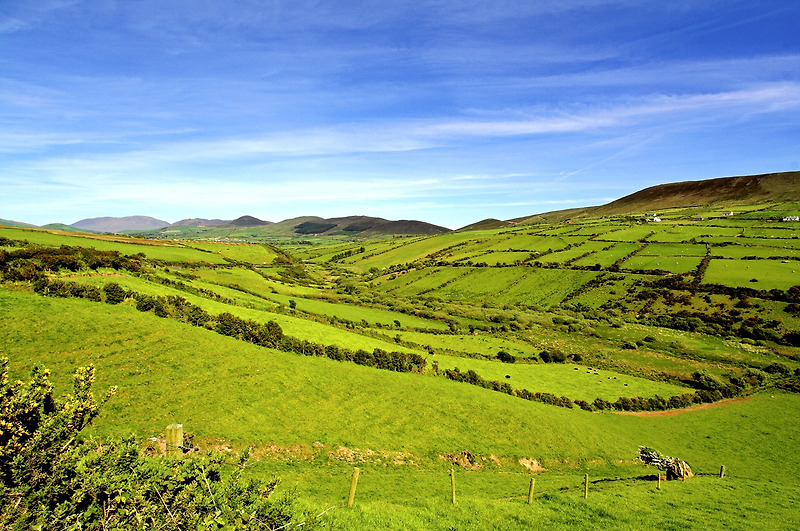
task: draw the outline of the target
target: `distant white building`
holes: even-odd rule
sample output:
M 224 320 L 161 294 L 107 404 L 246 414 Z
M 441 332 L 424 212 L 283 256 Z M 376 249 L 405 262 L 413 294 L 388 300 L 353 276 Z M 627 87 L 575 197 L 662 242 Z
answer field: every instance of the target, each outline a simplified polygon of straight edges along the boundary
M 731 211 L 726 211 L 721 214 L 724 216 L 732 216 L 735 214 Z
M 785 222 L 792 221 L 800 221 L 800 216 L 794 215 L 792 216 L 787 216 L 781 219 Z
M 648 213 L 646 219 L 649 222 L 660 222 L 661 220 L 657 213 Z

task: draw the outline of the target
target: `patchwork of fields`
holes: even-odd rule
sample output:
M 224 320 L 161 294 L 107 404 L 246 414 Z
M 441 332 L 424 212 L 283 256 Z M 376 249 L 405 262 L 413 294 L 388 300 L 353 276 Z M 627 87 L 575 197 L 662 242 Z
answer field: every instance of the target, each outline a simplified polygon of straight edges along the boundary
M 0 356 L 9 357 L 13 378 L 23 378 L 36 365 L 48 366 L 61 393 L 74 367 L 91 363 L 97 368 L 99 389 L 118 384 L 121 393 L 107 405 L 90 432 L 98 436 L 158 437 L 168 423 L 183 423 L 203 449 L 255 447 L 252 474 L 283 476 L 285 492 L 296 486 L 303 506 L 313 513 L 342 504 L 353 465 L 364 470 L 357 510 L 333 511 L 316 523 L 325 529 L 374 527 L 428 529 L 497 527 L 522 530 L 547 517 L 562 527 L 598 517 L 596 528 L 635 528 L 642 503 L 648 518 L 664 527 L 696 526 L 714 507 L 710 527 L 738 527 L 724 512 L 735 509 L 748 518 L 759 516 L 767 528 L 778 528 L 793 514 L 792 503 L 800 494 L 797 466 L 784 458 L 800 451 L 796 437 L 800 367 L 800 229 L 775 217 L 796 207 L 786 203 L 737 208 L 730 217 L 684 209 L 660 213 L 661 223 L 620 216 L 449 234 L 350 241 L 306 239 L 301 245 L 125 240 L 0 226 Z M 700 477 L 656 492 L 649 479 L 654 472 L 634 462 L 638 445 L 652 446 L 688 460 Z M 438 483 L 451 466 L 459 470 L 460 506 L 449 507 Z M 583 501 L 577 493 L 584 473 L 592 474 L 595 499 Z M 522 503 L 531 473 L 537 478 L 537 506 Z M 279 330 L 281 342 L 264 343 L 264 330 Z M 730 470 L 724 484 L 712 477 L 724 463 Z M 391 359 L 419 360 L 410 367 L 390 366 Z M 685 508 L 680 517 L 668 515 L 675 503 Z M 618 505 L 620 498 L 636 500 L 630 507 Z M 619 415 L 621 410 L 653 416 Z M 767 481 L 781 479 L 778 491 Z M 681 409 L 704 402 L 704 409 Z

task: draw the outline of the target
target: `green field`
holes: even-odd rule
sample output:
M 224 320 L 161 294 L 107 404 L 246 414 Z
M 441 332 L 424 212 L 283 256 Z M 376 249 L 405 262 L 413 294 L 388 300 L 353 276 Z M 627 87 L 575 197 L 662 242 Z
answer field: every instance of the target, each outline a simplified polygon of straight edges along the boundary
M 712 260 L 703 278 L 704 282 L 735 286 L 746 286 L 764 290 L 775 289 L 785 290 L 800 283 L 800 263 L 795 261 L 783 262 L 772 260 L 749 260 L 745 261 L 739 260 Z
M 631 257 L 622 263 L 622 268 L 632 270 L 660 270 L 679 274 L 693 271 L 700 264 L 701 258 L 693 256 L 652 256 L 639 254 Z
M 118 251 L 124 255 L 132 255 L 141 253 L 152 259 L 168 262 L 192 262 L 225 263 L 224 257 L 215 253 L 196 250 L 188 250 L 179 244 L 145 243 L 130 243 L 115 241 L 98 237 L 85 237 L 51 233 L 47 231 L 0 227 L 0 236 L 18 240 L 26 240 L 32 243 L 48 246 L 57 246 L 64 245 L 88 247 L 103 251 Z
M 93 363 L 97 370 L 96 394 L 116 384 L 120 394 L 107 403 L 87 435 L 105 438 L 133 435 L 138 442 L 162 435 L 167 424 L 182 423 L 202 449 L 224 452 L 253 444 L 255 452 L 244 475 L 281 478 L 279 493 L 295 492 L 300 507 L 309 513 L 308 529 L 640 529 L 644 528 L 783 529 L 792 527 L 800 494 L 797 465 L 800 394 L 785 391 L 800 372 L 800 348 L 794 335 L 800 326 L 800 273 L 794 228 L 769 220 L 789 206 L 730 206 L 736 216 L 693 222 L 693 216 L 720 217 L 723 209 L 666 209 L 661 223 L 637 223 L 639 215 L 580 219 L 429 237 L 407 237 L 354 241 L 311 239 L 280 248 L 243 242 L 163 242 L 0 227 L 0 268 L 0 356 L 9 357 L 13 379 L 23 379 L 36 364 L 49 367 L 58 393 L 65 393 L 74 367 Z M 219 328 L 224 312 L 259 325 L 270 322 L 303 348 L 265 348 L 224 334 Z M 636 448 L 644 444 L 689 461 L 696 477 L 655 487 L 655 470 L 636 463 Z M 428 362 L 412 372 L 396 372 L 336 359 L 337 350 L 417 353 Z M 117 305 L 107 303 L 110 283 L 169 304 L 190 304 L 210 316 L 205 325 L 193 327 L 170 310 L 160 318 L 130 295 Z M 602 401 L 698 396 L 716 393 L 704 407 L 624 414 L 602 407 Z M 90 248 L 133 257 L 120 268 L 89 266 Z M 455 367 L 507 387 L 494 390 L 445 377 Z M 527 399 L 514 389 L 565 397 L 570 408 Z M 361 469 L 355 508 L 345 508 L 353 466 Z M 449 469 L 454 468 L 458 503 L 451 505 Z M 533 504 L 526 503 L 531 477 L 537 481 Z M 590 475 L 590 498 L 583 499 L 584 473 Z M 515 364 L 498 361 L 500 350 L 516 357 Z

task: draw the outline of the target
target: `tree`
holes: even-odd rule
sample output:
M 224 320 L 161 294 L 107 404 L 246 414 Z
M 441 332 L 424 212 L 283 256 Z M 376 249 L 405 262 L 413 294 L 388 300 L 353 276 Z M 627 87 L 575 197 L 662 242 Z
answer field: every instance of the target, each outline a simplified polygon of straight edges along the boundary
M 638 447 L 638 457 L 640 461 L 646 465 L 653 465 L 661 470 L 666 472 L 667 480 L 691 478 L 694 475 L 688 463 L 678 458 L 665 456 L 653 448 L 643 446 Z

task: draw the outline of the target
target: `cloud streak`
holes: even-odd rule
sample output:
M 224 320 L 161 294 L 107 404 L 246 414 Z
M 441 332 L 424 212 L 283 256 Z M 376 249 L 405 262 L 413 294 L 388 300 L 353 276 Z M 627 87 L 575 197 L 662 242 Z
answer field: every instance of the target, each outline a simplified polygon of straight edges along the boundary
M 277 2 L 208 0 L 203 3 L 35 1 L 9 0 L 0 21 L 0 217 L 36 222 L 31 212 L 90 218 L 103 210 L 154 215 L 160 218 L 241 216 L 243 209 L 272 218 L 272 213 L 402 213 L 448 225 L 476 221 L 470 216 L 508 218 L 532 214 L 527 209 L 567 206 L 625 194 L 657 182 L 787 169 L 800 163 L 797 153 L 800 92 L 800 37 L 791 22 L 800 16 L 800 8 L 784 2 L 753 3 L 680 0 L 667 5 L 620 0 L 566 0 L 559 2 L 400 1 L 376 7 L 372 2 Z

